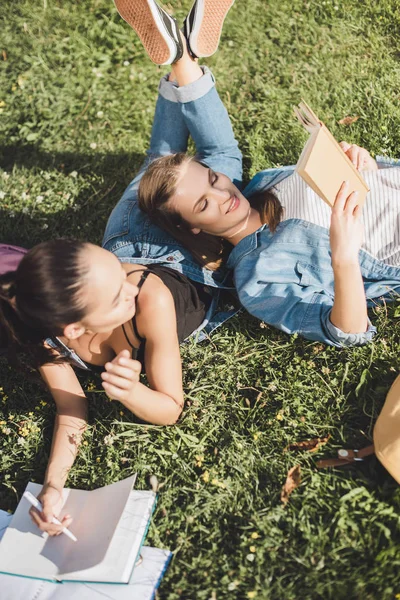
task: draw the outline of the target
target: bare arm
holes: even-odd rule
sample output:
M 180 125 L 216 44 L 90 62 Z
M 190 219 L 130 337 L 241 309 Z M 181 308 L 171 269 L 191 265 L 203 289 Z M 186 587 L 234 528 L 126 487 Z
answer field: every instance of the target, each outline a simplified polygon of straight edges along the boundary
M 334 276 L 335 297 L 330 319 L 334 326 L 347 333 L 356 333 L 365 332 L 368 328 L 368 322 L 367 307 L 363 281 L 359 264 L 358 256 L 362 241 L 363 229 L 361 221 L 361 209 L 357 205 L 357 194 L 353 193 L 348 197 L 348 185 L 344 183 L 341 188 L 336 198 L 332 213 L 330 233 L 331 242 L 332 264 Z
M 50 364 L 42 367 L 39 371 L 51 392 L 57 407 L 51 450 L 42 490 L 39 497 L 43 506 L 43 512 L 40 514 L 32 508 L 31 513 L 32 518 L 41 529 L 53 535 L 59 533 L 62 527 L 50 523 L 53 515 L 57 516 L 62 504 L 61 499 L 61 493 L 70 469 L 73 464 L 78 450 L 82 435 L 85 430 L 87 413 L 87 401 L 81 386 L 71 366 L 66 364 Z M 63 520 L 63 527 L 68 526 L 72 520 L 66 515 Z
M 175 423 L 179 417 L 184 403 L 182 383 L 182 370 L 176 324 L 176 316 L 174 302 L 169 290 L 163 287 L 154 295 L 149 295 L 143 305 L 138 323 L 141 333 L 146 339 L 145 353 L 146 373 L 150 388 L 139 382 L 140 363 L 129 358 L 128 350 L 121 352 L 112 362 L 105 365 L 106 372 L 102 374 L 104 388 L 109 396 L 120 401 L 130 410 L 141 419 L 159 425 L 166 425 Z

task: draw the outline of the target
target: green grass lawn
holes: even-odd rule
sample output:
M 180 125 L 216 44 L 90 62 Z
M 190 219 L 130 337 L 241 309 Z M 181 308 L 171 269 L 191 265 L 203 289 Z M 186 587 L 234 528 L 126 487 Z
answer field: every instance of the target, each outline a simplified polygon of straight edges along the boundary
M 370 443 L 373 427 L 390 385 L 400 371 L 399 304 L 374 311 L 380 333 L 373 345 L 341 351 L 281 334 L 242 314 L 215 333 L 209 343 L 183 348 L 186 407 L 178 426 L 166 428 L 140 424 L 118 404 L 108 402 L 96 379 L 82 379 L 90 400 L 90 427 L 69 479 L 69 485 L 88 489 L 115 481 L 138 471 L 138 488 L 149 488 L 149 476 L 155 473 L 163 486 L 147 543 L 171 549 L 175 556 L 158 593 L 161 600 L 245 600 L 250 597 L 262 600 L 382 600 L 400 598 L 400 489 L 374 457 L 354 468 L 319 471 L 314 464 L 319 457 L 333 456 L 339 447 L 362 447 Z M 110 0 L 3 0 L 0 5 L 0 241 L 30 246 L 42 240 L 68 235 L 100 243 L 107 217 L 137 169 L 148 144 L 159 76 L 165 72 L 148 61 L 137 38 L 116 12 Z M 241 146 L 248 178 L 264 167 L 296 162 L 306 136 L 292 115 L 292 106 L 304 98 L 338 138 L 363 145 L 375 153 L 400 156 L 400 0 L 323 0 L 237 0 L 226 22 L 219 52 L 209 60 Z M 14 372 L 2 361 L 0 365 L 0 508 L 14 510 L 28 479 L 42 482 L 51 440 L 54 406 L 46 389 Z M 288 469 L 301 464 L 302 483 L 284 506 L 279 497 Z M 290 443 L 331 435 L 327 443 L 316 453 L 285 450 Z M 166 5 L 181 21 L 191 5 L 185 0 Z M 345 116 L 360 117 L 350 126 L 337 124 Z

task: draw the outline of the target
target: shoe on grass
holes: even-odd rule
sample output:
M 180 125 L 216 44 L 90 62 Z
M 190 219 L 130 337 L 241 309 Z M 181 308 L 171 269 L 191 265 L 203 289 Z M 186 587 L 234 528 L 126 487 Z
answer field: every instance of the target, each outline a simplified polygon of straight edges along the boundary
M 187 40 L 190 53 L 195 57 L 208 57 L 215 53 L 218 47 L 224 21 L 228 12 L 235 0 L 196 0 L 184 22 L 183 32 Z
M 179 29 L 176 20 L 172 17 L 153 0 L 114 0 L 116 8 L 123 19 L 132 27 L 139 37 L 147 53 L 152 61 L 159 65 L 166 65 L 177 61 L 183 55 L 183 48 Z

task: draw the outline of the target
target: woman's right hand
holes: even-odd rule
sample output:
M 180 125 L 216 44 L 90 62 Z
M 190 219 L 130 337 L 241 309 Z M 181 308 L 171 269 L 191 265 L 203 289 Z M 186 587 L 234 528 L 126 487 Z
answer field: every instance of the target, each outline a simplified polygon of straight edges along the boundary
M 363 240 L 362 208 L 357 204 L 358 198 L 358 193 L 354 192 L 349 195 L 349 186 L 348 182 L 343 182 L 336 197 L 332 210 L 330 230 L 330 241 L 333 266 L 358 263 L 358 256 Z
M 32 521 L 38 526 L 40 530 L 46 532 L 51 536 L 59 535 L 65 527 L 69 527 L 73 520 L 70 515 L 65 515 L 61 520 L 61 525 L 59 525 L 52 523 L 53 516 L 57 517 L 61 511 L 63 503 L 62 498 L 62 491 L 50 485 L 45 484 L 37 498 L 41 502 L 43 510 L 41 512 L 33 507 L 29 510 Z

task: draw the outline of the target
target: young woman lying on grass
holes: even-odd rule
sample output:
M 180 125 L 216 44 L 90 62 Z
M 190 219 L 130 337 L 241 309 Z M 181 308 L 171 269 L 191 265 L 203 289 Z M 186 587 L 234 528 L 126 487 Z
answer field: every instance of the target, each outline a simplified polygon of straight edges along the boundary
M 181 413 L 184 401 L 179 343 L 207 322 L 215 304 L 202 271 L 191 258 L 186 259 L 175 249 L 176 243 L 164 243 L 162 253 L 152 241 L 152 234 L 158 245 L 165 235 L 141 218 L 145 228 L 136 227 L 131 238 L 126 238 L 126 221 L 140 211 L 122 199 L 108 224 L 115 231 L 111 238 L 118 249 L 124 248 L 126 254 L 121 263 L 113 253 L 92 244 L 69 240 L 57 240 L 40 244 L 26 254 L 16 269 L 0 276 L 0 340 L 12 363 L 22 351 L 39 370 L 55 400 L 57 412 L 51 452 L 40 499 L 43 505 L 43 513 L 31 509 L 32 518 L 42 530 L 54 536 L 71 523 L 72 517 L 66 514 L 60 527 L 51 523 L 52 516 L 58 514 L 61 504 L 61 492 L 75 457 L 86 422 L 87 403 L 84 392 L 71 365 L 88 370 L 100 372 L 103 386 L 110 399 L 119 401 L 141 419 L 160 425 L 175 423 Z M 163 93 L 171 95 L 176 87 L 183 96 L 193 94 L 190 85 L 210 87 L 211 77 L 203 78 L 203 71 L 189 55 L 175 21 L 161 10 L 156 19 L 157 31 L 146 48 L 156 62 L 175 62 L 170 77 L 162 80 Z M 187 140 L 188 136 L 180 104 L 160 97 L 154 121 L 153 144 L 164 145 L 165 136 Z M 205 12 L 191 20 L 191 26 L 202 39 L 208 53 L 216 50 L 223 21 L 231 2 L 220 2 L 217 27 L 211 27 Z M 135 12 L 142 6 L 138 34 L 155 24 L 153 2 L 134 0 Z M 149 387 L 140 382 L 139 377 L 144 363 Z M 120 215 L 123 220 L 123 235 L 115 234 Z M 138 253 L 129 253 L 130 244 L 140 244 Z M 193 42 L 192 51 L 202 54 L 202 46 Z M 149 246 L 158 256 L 149 260 Z M 193 276 L 191 281 L 182 274 L 182 270 Z M 156 263 L 171 264 L 172 269 Z M 187 25 L 187 35 L 191 36 L 191 28 Z M 210 286 L 219 286 L 210 278 Z M 177 37 L 171 36 L 172 26 Z
M 198 147 L 208 146 L 209 154 L 205 159 L 178 152 L 152 162 L 141 180 L 138 194 L 140 208 L 158 225 L 194 252 L 197 238 L 201 236 L 200 252 L 195 253 L 202 264 L 218 271 L 218 265 L 224 265 L 233 270 L 235 286 L 242 304 L 252 315 L 285 332 L 340 347 L 366 343 L 372 340 L 377 329 L 368 320 L 367 308 L 379 302 L 392 300 L 400 290 L 400 170 L 394 161 L 378 164 L 365 149 L 342 142 L 341 147 L 363 175 L 371 190 L 363 210 L 357 205 L 357 195 L 350 192 L 346 181 L 340 188 L 332 211 L 294 172 L 294 167 L 271 169 L 257 174 L 243 192 L 223 163 L 220 139 L 224 138 L 224 147 L 234 145 L 232 130 L 227 126 L 223 136 L 214 134 L 213 121 L 216 98 L 210 96 L 209 102 L 203 102 L 195 123 L 189 123 L 190 132 Z M 230 243 L 233 247 L 228 260 L 224 262 L 223 251 Z M 220 160 L 220 168 L 213 167 L 213 156 Z M 215 251 L 215 242 L 220 239 L 220 245 Z

